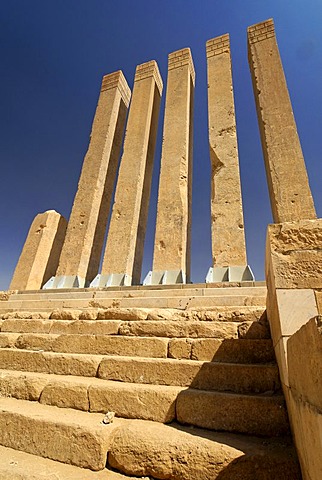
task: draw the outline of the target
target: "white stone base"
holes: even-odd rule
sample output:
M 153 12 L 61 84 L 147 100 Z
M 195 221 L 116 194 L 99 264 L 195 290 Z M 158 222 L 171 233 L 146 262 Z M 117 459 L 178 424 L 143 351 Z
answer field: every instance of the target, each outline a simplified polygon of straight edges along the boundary
M 60 289 L 67 288 L 65 289 L 74 288 L 84 288 L 85 286 L 85 279 L 82 278 L 78 276 L 56 276 L 58 277 L 53 277 L 49 280 L 43 285 L 42 289 Z
M 186 277 L 185 273 L 181 270 L 167 270 L 163 271 L 149 271 L 143 282 L 143 285 L 163 285 L 182 284 L 186 284 Z
M 217 267 L 210 267 L 207 274 L 206 279 L 206 283 L 231 282 L 254 281 L 255 278 L 251 269 L 248 265 L 246 266 L 239 266 Z
M 98 274 L 90 284 L 90 288 L 95 288 L 115 286 L 131 286 L 132 282 L 132 278 L 130 275 L 124 274 Z

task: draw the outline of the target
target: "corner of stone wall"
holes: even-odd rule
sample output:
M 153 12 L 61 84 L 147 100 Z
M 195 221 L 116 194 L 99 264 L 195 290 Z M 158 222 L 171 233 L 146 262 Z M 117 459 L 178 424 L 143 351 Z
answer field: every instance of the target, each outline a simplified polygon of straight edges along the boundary
M 319 351 L 316 346 L 322 346 L 322 339 L 316 318 L 322 311 L 322 219 L 306 220 L 269 225 L 267 233 L 266 254 L 267 310 L 275 352 L 295 442 L 297 448 L 304 480 L 320 480 L 322 468 L 321 452 L 322 448 L 322 429 L 321 404 L 317 405 L 316 398 L 322 398 L 322 381 L 312 381 L 312 373 L 308 369 L 308 365 L 314 365 L 318 373 L 316 378 L 322 378 L 322 347 Z M 311 389 L 307 390 L 307 381 L 311 381 Z

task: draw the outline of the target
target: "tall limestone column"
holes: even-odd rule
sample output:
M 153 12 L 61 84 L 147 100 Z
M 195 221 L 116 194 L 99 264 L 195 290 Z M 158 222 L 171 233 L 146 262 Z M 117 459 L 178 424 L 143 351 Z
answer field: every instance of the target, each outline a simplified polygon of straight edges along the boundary
M 248 47 L 249 61 L 252 78 L 262 145 L 264 156 L 272 211 L 275 223 L 305 219 L 315 219 L 316 215 L 301 147 L 282 65 L 276 40 L 273 19 L 263 22 L 248 28 Z
M 207 282 L 233 281 L 252 280 L 251 272 L 247 264 L 240 178 L 235 112 L 232 77 L 229 35 L 227 34 L 207 41 L 206 48 L 208 76 L 208 114 L 209 144 L 211 164 L 211 221 L 213 266 L 209 270 L 207 277 Z
M 93 123 L 89 147 L 85 157 L 77 190 L 55 279 L 50 281 L 44 288 L 60 288 L 83 287 L 93 279 L 98 272 L 108 217 L 112 193 L 115 180 L 124 130 L 126 115 L 131 93 L 124 76 L 121 70 L 103 77 L 100 95 Z
M 124 151 L 121 161 L 113 208 L 102 267 L 102 271 L 90 285 L 94 286 L 125 285 L 138 284 L 140 280 L 151 184 L 160 102 L 163 85 L 156 61 L 151 61 L 137 66 L 124 144 Z
M 153 262 L 153 271 L 148 274 L 144 281 L 145 284 L 185 283 L 190 281 L 190 245 L 191 211 L 192 162 L 193 140 L 193 102 L 194 96 L 195 74 L 191 53 L 189 47 L 170 54 L 168 58 L 168 74 L 161 165 Z
M 19 259 L 9 288 L 12 290 L 38 290 L 55 274 L 57 267 L 66 231 L 67 225 L 67 220 L 54 210 L 49 210 L 36 216 L 31 225 L 21 254 Z

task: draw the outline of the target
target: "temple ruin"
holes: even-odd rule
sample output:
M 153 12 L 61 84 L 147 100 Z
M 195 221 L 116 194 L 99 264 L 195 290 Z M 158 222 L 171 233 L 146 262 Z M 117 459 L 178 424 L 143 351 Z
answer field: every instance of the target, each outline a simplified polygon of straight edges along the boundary
M 163 83 L 156 60 L 137 65 L 132 93 L 121 70 L 103 77 L 89 144 L 69 220 L 52 210 L 37 215 L 32 223 L 8 292 L 0 292 L 0 478 L 18 478 L 111 479 L 139 478 L 187 480 L 283 479 L 288 480 L 320 480 L 322 475 L 321 439 L 322 379 L 322 219 L 317 219 L 303 156 L 276 39 L 273 19 L 248 27 L 248 54 L 274 223 L 268 226 L 266 248 L 266 282 L 256 282 L 247 262 L 229 34 L 207 40 L 205 52 L 208 80 L 208 133 L 211 169 L 211 239 L 213 260 L 202 284 L 191 284 L 191 200 L 193 152 L 193 124 L 195 73 L 192 53 L 188 47 L 169 54 L 153 262 L 150 271 L 142 279 L 142 262 Z M 108 231 L 108 214 L 113 203 Z

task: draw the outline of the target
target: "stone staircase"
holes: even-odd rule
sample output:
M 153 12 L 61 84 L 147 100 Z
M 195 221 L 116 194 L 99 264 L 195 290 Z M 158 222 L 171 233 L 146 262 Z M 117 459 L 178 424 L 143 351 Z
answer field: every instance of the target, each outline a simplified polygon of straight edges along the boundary
M 137 478 L 209 480 L 301 479 L 289 432 L 289 426 L 265 310 L 266 286 L 251 282 L 242 286 L 191 285 L 170 287 L 128 287 L 95 290 L 91 289 L 15 292 L 9 292 L 0 297 L 0 473 L 0 479 L 106 479 Z M 115 412 L 114 422 L 104 424 L 106 412 Z

